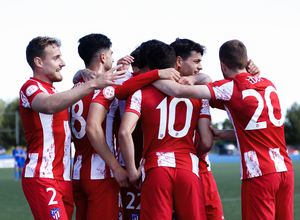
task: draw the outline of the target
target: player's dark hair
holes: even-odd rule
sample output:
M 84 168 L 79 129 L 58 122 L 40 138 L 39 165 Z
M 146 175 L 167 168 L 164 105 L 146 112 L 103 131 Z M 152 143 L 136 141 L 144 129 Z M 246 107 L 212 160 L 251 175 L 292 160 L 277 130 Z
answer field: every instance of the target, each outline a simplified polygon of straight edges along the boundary
M 201 45 L 200 44 L 188 39 L 184 39 L 176 38 L 176 39 L 173 43 L 169 44 L 174 48 L 176 52 L 176 56 L 180 56 L 183 60 L 189 59 L 188 58 L 191 54 L 192 51 L 195 51 L 201 54 L 202 57 L 205 51 L 205 46 Z
M 219 54 L 220 61 L 226 65 L 229 69 L 243 69 L 247 67 L 247 60 L 248 62 L 247 54 L 247 50 L 245 46 L 241 41 L 237 40 L 231 40 L 226 42 L 220 47 Z
M 147 55 L 147 61 L 148 65 L 151 70 L 156 69 L 162 69 L 175 67 L 176 59 L 176 55 L 175 51 L 173 47 L 167 44 L 161 42 L 161 43 L 155 45 L 149 48 Z
M 34 59 L 35 57 L 39 57 L 42 59 L 44 59 L 45 55 L 44 51 L 47 46 L 52 45 L 59 47 L 61 46 L 61 41 L 55 38 L 44 36 L 46 37 L 38 36 L 30 41 L 26 49 L 26 58 L 28 63 L 33 70 L 34 70 L 35 63 L 34 65 Z
M 79 39 L 78 51 L 79 55 L 83 60 L 86 66 L 90 65 L 92 60 L 97 53 L 101 53 L 105 51 L 105 50 L 109 50 L 112 45 L 110 39 L 106 36 L 102 34 L 89 34 Z
M 138 55 L 139 59 L 138 66 L 139 69 L 145 68 L 148 65 L 146 55 L 147 57 L 147 53 L 149 49 L 150 48 L 155 45 L 159 43 L 163 43 L 161 41 L 154 39 L 152 40 L 151 40 L 144 42 L 140 45 L 140 47 Z
M 134 60 L 131 64 L 132 67 L 138 67 L 139 57 L 138 57 L 140 46 L 139 46 L 133 51 L 132 51 L 130 55 L 135 58 L 134 59 Z

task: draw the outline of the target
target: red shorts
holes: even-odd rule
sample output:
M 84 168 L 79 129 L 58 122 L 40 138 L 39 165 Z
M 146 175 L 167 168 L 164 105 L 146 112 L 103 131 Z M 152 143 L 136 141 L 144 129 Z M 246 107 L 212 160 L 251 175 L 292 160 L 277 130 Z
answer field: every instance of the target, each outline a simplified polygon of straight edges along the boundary
M 293 205 L 294 183 L 294 175 L 293 171 L 282 172 L 274 173 L 254 178 L 248 179 L 242 181 L 242 220 L 257 219 L 272 220 L 276 219 L 293 220 Z
M 207 171 L 209 172 L 202 173 L 200 174 L 202 189 L 204 196 L 205 208 L 207 220 L 220 220 L 224 219 L 223 211 L 222 206 L 221 200 L 218 192 L 216 183 L 211 171 Z
M 135 219 L 135 217 L 137 217 L 136 219 L 139 219 L 140 213 L 140 205 L 141 191 L 132 185 L 130 185 L 129 188 L 121 188 L 121 192 L 123 212 L 123 220 L 128 220 Z
M 157 168 L 152 168 L 146 172 L 146 177 L 141 187 L 141 219 L 172 219 L 173 203 L 175 207 L 176 216 L 178 220 L 186 219 L 201 220 L 206 219 L 203 197 L 203 193 L 201 187 L 201 183 L 198 178 L 193 172 L 182 169 L 171 168 L 167 167 L 155 167 Z
M 23 191 L 28 202 L 32 212 L 35 219 L 51 220 L 55 219 L 66 220 L 68 219 L 71 220 L 72 218 L 74 207 L 73 202 L 72 189 L 72 185 L 70 181 L 64 181 L 56 180 L 45 178 L 22 178 L 22 185 Z
M 118 220 L 118 206 L 119 192 L 120 188 L 118 183 L 113 177 L 108 179 L 94 180 L 72 180 L 73 188 L 73 194 L 76 207 L 76 220 L 81 220 L 86 219 L 90 220 L 97 219 L 103 219 Z

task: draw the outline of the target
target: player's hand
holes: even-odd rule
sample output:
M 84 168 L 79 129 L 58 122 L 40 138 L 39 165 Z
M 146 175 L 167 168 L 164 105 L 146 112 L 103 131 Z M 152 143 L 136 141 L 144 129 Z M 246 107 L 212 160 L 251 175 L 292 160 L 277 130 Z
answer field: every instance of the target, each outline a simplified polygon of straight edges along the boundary
M 141 176 L 141 172 L 140 168 L 136 170 L 128 173 L 129 181 L 131 184 L 136 185 L 136 183 L 139 179 Z
M 194 77 L 190 77 L 186 76 L 185 77 L 181 77 L 178 82 L 179 84 L 186 85 L 194 85 L 196 81 Z
M 222 130 L 217 129 L 210 125 L 210 129 L 211 129 L 213 134 L 213 138 L 214 140 L 218 140 L 222 138 L 220 137 L 222 132 Z
M 247 67 L 247 71 L 251 74 L 258 77 L 260 76 L 260 70 L 254 63 L 251 59 L 248 61 Z
M 129 173 L 129 181 L 135 188 L 140 189 L 140 182 L 142 174 L 142 170 L 145 163 L 145 161 L 144 159 L 141 163 L 141 164 L 138 169 L 133 172 L 132 174 L 132 171 L 130 175 Z
M 134 62 L 134 57 L 130 56 L 131 55 L 126 55 L 126 56 L 118 60 L 117 65 L 123 64 L 122 65 L 121 67 L 117 69 L 119 71 L 124 70 L 128 70 L 130 66 L 131 63 Z
M 116 180 L 120 186 L 121 187 L 129 187 L 128 175 L 127 174 L 126 170 L 120 166 L 120 168 L 119 168 L 113 172 L 114 176 Z
M 160 79 L 167 79 L 172 80 L 177 82 L 180 78 L 180 73 L 176 70 L 173 68 L 166 68 L 168 69 L 164 69 L 158 70 L 158 72 Z
M 114 67 L 110 69 L 110 70 L 103 73 L 98 73 L 96 79 L 92 81 L 97 85 L 95 85 L 96 89 L 101 89 L 107 86 L 113 85 L 118 86 L 122 85 L 122 83 L 117 83 L 113 81 L 125 77 L 126 70 L 118 71 L 114 71 L 116 70 L 122 66 L 123 65 L 118 65 Z

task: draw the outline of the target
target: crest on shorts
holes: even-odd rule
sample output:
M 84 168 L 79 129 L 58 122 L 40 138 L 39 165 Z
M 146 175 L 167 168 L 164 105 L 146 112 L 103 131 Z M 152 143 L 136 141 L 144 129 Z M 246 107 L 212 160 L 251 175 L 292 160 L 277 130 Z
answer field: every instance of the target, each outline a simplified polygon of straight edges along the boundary
M 58 219 L 62 216 L 61 215 L 59 208 L 54 208 L 56 209 L 51 209 L 50 211 L 52 218 L 57 220 Z
M 131 213 L 131 220 L 139 220 L 140 218 L 139 217 L 139 213 Z

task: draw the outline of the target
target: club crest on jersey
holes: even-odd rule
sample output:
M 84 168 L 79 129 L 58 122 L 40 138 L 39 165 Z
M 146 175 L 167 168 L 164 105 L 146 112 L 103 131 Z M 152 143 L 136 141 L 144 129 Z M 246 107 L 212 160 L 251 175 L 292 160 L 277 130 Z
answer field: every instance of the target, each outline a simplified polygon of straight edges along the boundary
M 139 217 L 139 213 L 131 213 L 131 220 L 139 220 L 140 218 Z
M 57 220 L 58 219 L 62 216 L 61 215 L 59 208 L 54 208 L 56 209 L 51 209 L 50 211 L 52 218 Z
M 114 87 L 110 86 L 106 87 L 103 89 L 103 95 L 106 99 L 111 100 L 115 97 L 115 91 Z
M 33 85 L 29 86 L 26 90 L 26 95 L 29 96 L 30 96 L 35 93 L 38 89 L 39 88 L 35 85 Z

